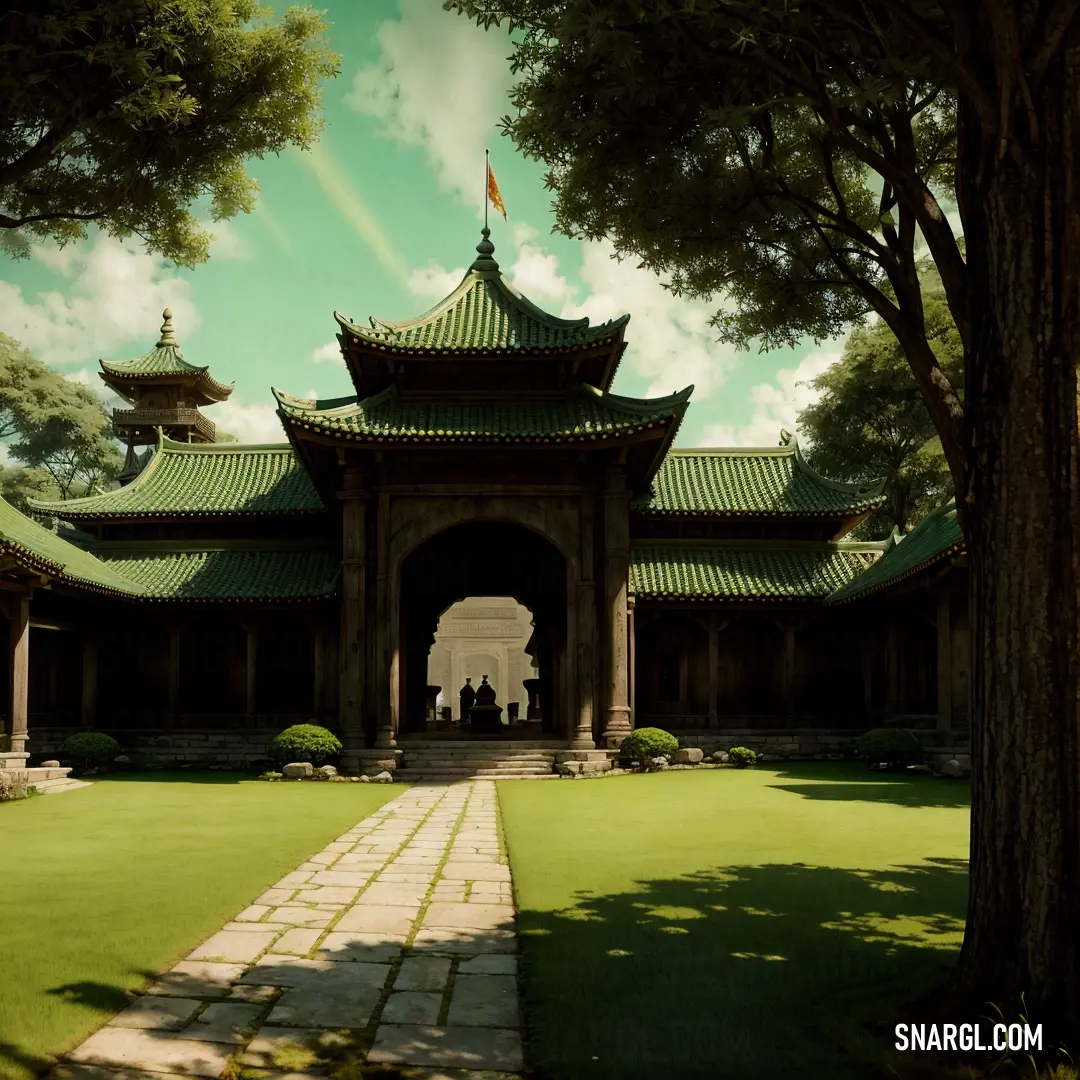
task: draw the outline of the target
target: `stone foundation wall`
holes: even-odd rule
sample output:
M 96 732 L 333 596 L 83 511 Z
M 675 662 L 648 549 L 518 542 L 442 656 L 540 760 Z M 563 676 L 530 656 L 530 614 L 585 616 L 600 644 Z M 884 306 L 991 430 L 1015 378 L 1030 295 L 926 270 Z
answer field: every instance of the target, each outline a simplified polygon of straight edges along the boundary
M 673 731 L 682 747 L 699 747 L 708 755 L 718 750 L 727 750 L 734 746 L 743 746 L 756 751 L 763 760 L 834 760 L 852 756 L 854 752 L 853 744 L 861 731 L 818 729 L 759 729 L 720 728 L 708 731 Z M 968 735 L 962 732 L 912 729 L 912 733 L 918 738 L 934 764 L 939 765 L 953 758 L 964 759 L 970 752 Z
M 265 749 L 266 743 L 286 725 L 239 730 L 187 730 L 164 733 L 159 730 L 136 730 L 112 733 L 122 747 L 121 752 L 136 765 L 221 765 L 239 768 L 266 765 Z M 64 740 L 73 733 L 72 729 L 35 728 L 31 732 L 27 748 L 31 753 L 33 761 L 57 757 Z

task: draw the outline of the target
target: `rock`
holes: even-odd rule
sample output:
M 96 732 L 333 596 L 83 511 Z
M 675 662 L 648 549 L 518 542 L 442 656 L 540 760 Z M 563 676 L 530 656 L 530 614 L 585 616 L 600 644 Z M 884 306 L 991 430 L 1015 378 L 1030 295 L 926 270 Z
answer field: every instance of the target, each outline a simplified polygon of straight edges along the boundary
M 113 764 L 130 764 L 130 758 L 126 755 L 120 755 L 113 759 Z
M 557 766 L 557 770 L 560 775 L 567 776 L 582 775 L 584 762 L 571 760 L 562 763 Z
M 389 783 L 393 781 L 393 775 L 388 771 L 385 770 L 369 778 L 371 782 L 382 783 Z
M 286 779 L 292 779 L 309 778 L 313 776 L 314 770 L 312 764 L 308 762 L 287 763 L 282 770 L 282 776 Z
M 357 782 L 366 783 L 370 783 L 370 777 L 362 774 L 352 779 Z
M 960 777 L 962 770 L 960 763 L 955 759 L 950 759 L 941 766 L 941 775 L 948 777 Z
M 722 763 L 728 763 L 730 760 L 730 755 L 725 751 L 717 751 L 712 756 L 713 760 Z
M 700 748 L 694 747 L 676 749 L 672 757 L 672 765 L 694 765 L 698 764 L 703 760 L 704 754 Z
M 61 767 L 59 760 L 49 760 L 42 762 L 41 767 L 46 768 L 57 768 Z
M 323 776 L 327 778 L 335 778 L 339 775 L 336 767 L 328 764 L 320 767 L 317 771 Z
M 649 763 L 649 767 L 650 771 L 660 771 L 669 768 L 669 763 L 665 757 L 655 757 Z

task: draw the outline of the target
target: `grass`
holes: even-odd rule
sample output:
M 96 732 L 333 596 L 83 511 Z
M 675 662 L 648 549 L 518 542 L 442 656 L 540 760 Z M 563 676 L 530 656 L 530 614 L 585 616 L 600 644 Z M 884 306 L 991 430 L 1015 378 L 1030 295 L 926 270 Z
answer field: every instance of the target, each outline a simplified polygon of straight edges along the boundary
M 520 914 L 529 1053 L 541 1076 L 558 1078 L 717 1077 L 770 1080 L 787 1076 L 852 1080 L 869 1075 L 839 1045 L 835 1036 L 858 1007 L 912 991 L 945 972 L 961 942 L 967 890 L 968 784 L 922 776 L 869 774 L 862 766 L 806 766 L 666 773 L 574 783 L 500 783 L 499 792 Z
M 0 806 L 0 1078 L 24 1080 L 49 1065 L 51 1057 L 72 1047 L 128 1002 L 128 994 L 174 963 L 296 865 L 402 790 L 400 786 L 341 784 L 267 784 L 232 773 L 181 773 L 107 775 L 88 788 Z

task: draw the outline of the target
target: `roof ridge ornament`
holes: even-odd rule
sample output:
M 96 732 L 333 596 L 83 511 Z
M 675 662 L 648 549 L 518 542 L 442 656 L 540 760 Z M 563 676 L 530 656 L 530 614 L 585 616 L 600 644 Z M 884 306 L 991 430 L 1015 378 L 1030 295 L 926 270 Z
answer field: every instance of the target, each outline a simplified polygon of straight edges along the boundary
M 177 347 L 178 343 L 175 337 L 172 319 L 172 312 L 170 308 L 165 308 L 162 314 L 163 322 L 160 328 L 160 337 L 156 346 L 157 348 L 168 347 Z
M 498 272 L 499 265 L 493 256 L 494 250 L 494 245 L 490 240 L 490 229 L 486 226 L 481 230 L 482 239 L 475 249 L 479 255 L 470 267 L 470 271 L 491 272 Z

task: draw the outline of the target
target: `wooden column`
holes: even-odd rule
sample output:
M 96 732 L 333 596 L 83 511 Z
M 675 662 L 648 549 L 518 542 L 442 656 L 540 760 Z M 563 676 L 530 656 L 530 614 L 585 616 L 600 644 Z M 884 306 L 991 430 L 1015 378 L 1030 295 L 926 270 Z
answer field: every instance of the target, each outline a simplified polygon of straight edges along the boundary
M 391 498 L 388 492 L 379 492 L 376 528 L 377 543 L 376 554 L 376 636 L 375 649 L 376 663 L 372 678 L 376 723 L 375 748 L 388 749 L 396 747 L 397 716 L 399 705 L 399 665 L 398 661 L 400 617 L 397 590 L 391 576 L 389 549 Z
M 96 722 L 98 699 L 98 640 L 96 634 L 87 632 L 82 639 L 82 674 L 81 697 L 81 728 L 92 729 Z
M 708 638 L 708 725 L 710 729 L 718 728 L 719 668 L 719 656 L 718 637 L 720 630 L 720 626 L 717 614 L 713 612 L 709 615 Z
M 596 637 L 596 602 L 594 572 L 594 496 L 591 491 L 582 496 L 580 515 L 581 531 L 578 575 L 573 595 L 576 640 L 569 643 L 568 657 L 576 666 L 577 683 L 576 706 L 569 725 L 569 745 L 571 749 L 595 749 L 594 732 L 597 676 Z
M 258 624 L 250 621 L 246 625 L 245 682 L 245 720 L 248 726 L 253 727 L 255 723 L 257 702 L 257 666 L 258 644 Z
M 636 726 L 636 643 L 635 620 L 635 598 L 631 595 L 628 599 L 627 617 L 628 633 L 628 664 L 630 719 L 631 730 Z
M 863 686 L 863 719 L 869 724 L 873 711 L 874 665 L 877 638 L 866 631 L 862 639 L 861 648 L 861 662 Z
M 797 649 L 796 633 L 798 626 L 796 622 L 788 620 L 782 624 L 785 636 L 782 675 L 782 685 L 783 705 L 785 721 L 789 724 L 794 722 L 796 699 L 796 669 Z
M 360 763 L 359 755 L 365 745 L 363 700 L 366 689 L 365 672 L 368 645 L 365 636 L 365 623 L 367 567 L 367 499 L 361 471 L 350 467 L 345 474 L 345 485 L 339 496 L 342 500 L 343 540 L 341 621 L 339 656 L 340 681 L 338 699 L 339 720 L 343 735 L 343 764 L 349 771 L 358 771 Z
M 9 752 L 14 753 L 25 753 L 25 747 L 28 740 L 28 706 L 30 625 L 29 621 L 30 595 L 24 594 L 12 598 L 10 606 L 10 672 L 9 695 Z
M 953 640 L 951 610 L 951 593 L 948 585 L 943 583 L 937 599 L 937 616 L 936 620 L 937 640 L 937 698 L 938 704 L 937 729 L 942 730 L 952 730 L 954 720 L 953 671 Z
M 169 645 L 167 691 L 166 729 L 170 731 L 174 729 L 177 721 L 179 706 L 181 631 L 179 625 L 171 624 L 168 628 Z
M 895 715 L 898 711 L 900 696 L 900 688 L 901 636 L 894 617 L 891 613 L 885 616 L 888 620 L 886 634 L 886 653 L 885 657 L 886 679 L 886 690 L 885 717 Z
M 314 719 L 318 720 L 325 706 L 325 690 L 323 684 L 326 668 L 325 655 L 326 651 L 325 642 L 325 631 L 321 621 L 317 621 L 313 631 L 313 675 L 312 698 L 312 714 Z
M 604 617 L 606 624 L 605 675 L 605 714 L 602 741 L 606 748 L 616 748 L 631 731 L 629 695 L 627 605 L 630 556 L 629 497 L 624 471 L 619 467 L 608 470 L 604 502 Z

